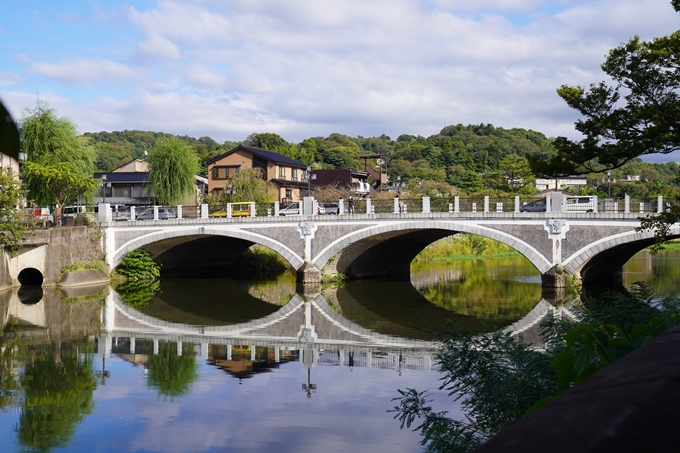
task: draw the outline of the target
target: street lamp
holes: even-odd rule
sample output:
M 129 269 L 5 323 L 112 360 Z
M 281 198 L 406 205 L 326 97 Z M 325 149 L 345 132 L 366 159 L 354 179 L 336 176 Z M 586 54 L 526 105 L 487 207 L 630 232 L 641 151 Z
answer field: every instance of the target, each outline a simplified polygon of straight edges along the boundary
M 401 189 L 402 185 L 401 180 L 401 176 L 397 176 L 397 184 L 398 196 L 400 196 Z
M 311 166 L 307 166 L 306 172 L 305 176 L 308 182 L 308 189 L 307 196 L 311 196 L 311 180 L 316 180 L 316 175 L 312 175 L 311 173 L 312 169 Z
M 233 187 L 232 183 L 229 183 L 227 186 L 227 188 L 229 196 L 229 203 L 232 203 L 232 198 L 233 192 L 232 187 Z
M 106 174 L 103 174 L 101 178 L 102 179 L 103 195 L 103 203 L 107 202 L 106 201 L 106 192 L 107 182 L 107 178 Z
M 608 198 L 611 198 L 611 174 L 608 170 L 607 174 L 608 180 Z
M 306 392 L 308 398 L 311 398 L 312 394 L 312 391 L 316 391 L 317 387 L 317 385 L 313 383 L 311 383 L 311 375 L 309 367 L 308 369 L 308 375 L 307 384 L 303 383 L 302 385 L 302 389 Z

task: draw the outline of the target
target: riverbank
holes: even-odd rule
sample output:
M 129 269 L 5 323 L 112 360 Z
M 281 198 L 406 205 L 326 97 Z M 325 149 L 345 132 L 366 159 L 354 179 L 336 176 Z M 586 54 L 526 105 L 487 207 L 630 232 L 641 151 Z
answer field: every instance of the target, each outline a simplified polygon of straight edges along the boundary
M 434 242 L 421 251 L 415 258 L 413 262 L 450 262 L 474 260 L 493 258 L 515 257 L 520 256 L 519 252 L 508 246 L 499 242 L 476 235 L 460 233 L 456 235 L 450 236 Z

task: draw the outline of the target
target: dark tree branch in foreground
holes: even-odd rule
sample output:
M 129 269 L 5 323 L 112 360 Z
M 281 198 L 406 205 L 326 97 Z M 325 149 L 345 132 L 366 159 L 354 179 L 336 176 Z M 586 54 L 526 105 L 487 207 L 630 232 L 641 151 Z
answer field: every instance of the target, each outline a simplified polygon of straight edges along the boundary
M 610 51 L 601 69 L 614 81 L 614 87 L 602 82 L 588 87 L 562 85 L 557 91 L 569 106 L 579 111 L 585 117 L 575 122 L 575 129 L 585 137 L 578 142 L 560 136 L 553 142 L 558 153 L 547 160 L 529 156 L 532 169 L 535 174 L 543 176 L 562 176 L 600 172 L 620 167 L 639 156 L 658 153 L 667 154 L 680 148 L 680 30 L 670 35 L 644 42 L 637 36 Z M 680 0 L 672 0 L 675 10 L 680 12 Z

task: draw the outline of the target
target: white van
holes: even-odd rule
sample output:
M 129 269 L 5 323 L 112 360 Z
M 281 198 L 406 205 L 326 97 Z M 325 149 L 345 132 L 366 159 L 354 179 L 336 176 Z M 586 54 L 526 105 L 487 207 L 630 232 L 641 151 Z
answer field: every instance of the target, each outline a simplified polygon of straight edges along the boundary
M 596 200 L 595 196 L 568 196 L 563 199 L 565 212 L 594 212 Z

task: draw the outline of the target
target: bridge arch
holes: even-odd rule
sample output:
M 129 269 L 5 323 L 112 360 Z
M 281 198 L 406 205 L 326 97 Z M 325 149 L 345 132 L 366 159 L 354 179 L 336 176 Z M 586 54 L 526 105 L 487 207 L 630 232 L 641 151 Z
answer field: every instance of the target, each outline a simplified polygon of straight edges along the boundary
M 498 241 L 511 247 L 527 258 L 542 274 L 546 272 L 553 266 L 539 251 L 529 244 L 509 234 L 488 227 L 466 223 L 451 221 L 406 221 L 370 227 L 346 235 L 331 243 L 316 256 L 312 263 L 319 269 L 326 269 L 326 273 L 337 273 L 359 277 L 383 275 L 391 278 L 408 279 L 410 272 L 410 263 L 421 250 L 434 241 L 456 233 L 470 233 Z
M 583 284 L 609 284 L 622 282 L 622 267 L 637 253 L 655 243 L 654 231 L 639 232 L 631 231 L 602 238 L 577 251 L 565 260 L 563 266 L 568 273 L 580 276 Z M 680 226 L 674 226 L 668 239 L 680 239 Z
M 295 269 L 300 268 L 305 261 L 300 256 L 288 247 L 277 241 L 262 235 L 242 230 L 231 230 L 213 229 L 205 227 L 199 228 L 155 231 L 140 236 L 130 240 L 119 247 L 110 258 L 109 264 L 113 269 L 120 263 L 126 253 L 138 249 L 147 245 L 178 238 L 193 240 L 201 238 L 216 237 L 221 237 L 240 240 L 250 245 L 255 244 L 264 246 L 278 253 Z

